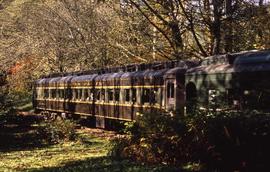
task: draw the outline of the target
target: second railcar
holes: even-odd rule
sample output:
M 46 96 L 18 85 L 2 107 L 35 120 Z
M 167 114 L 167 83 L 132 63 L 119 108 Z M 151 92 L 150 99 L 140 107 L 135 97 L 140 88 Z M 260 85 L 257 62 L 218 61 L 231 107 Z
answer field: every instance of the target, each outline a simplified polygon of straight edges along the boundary
M 225 108 L 241 110 L 251 110 L 270 111 L 269 102 L 270 104 L 270 84 L 269 80 L 270 68 L 270 51 L 264 50 L 266 51 L 251 51 L 236 53 L 215 56 L 209 57 L 202 62 L 201 65 L 188 70 L 186 74 L 187 109 L 190 110 L 194 109 L 194 105 L 209 109 L 223 109 Z

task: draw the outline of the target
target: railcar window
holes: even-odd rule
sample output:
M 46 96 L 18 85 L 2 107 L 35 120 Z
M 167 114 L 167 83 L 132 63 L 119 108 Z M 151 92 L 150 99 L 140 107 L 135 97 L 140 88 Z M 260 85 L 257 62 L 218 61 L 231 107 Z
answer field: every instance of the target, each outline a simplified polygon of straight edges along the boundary
M 243 108 L 248 109 L 252 109 L 265 110 L 269 111 L 270 97 L 270 92 L 269 90 L 265 90 L 261 89 L 263 90 L 244 90 L 243 93 L 242 104 Z
M 53 90 L 49 89 L 49 98 L 52 98 L 52 91 Z
M 54 91 L 54 98 L 56 99 L 58 96 L 58 90 L 56 88 Z
M 169 82 L 168 84 L 167 82 L 167 98 L 174 98 L 174 91 L 175 87 L 174 89 L 174 83 Z
M 72 93 L 73 93 L 71 89 L 69 89 L 69 88 L 65 90 L 66 94 L 65 92 L 65 98 L 68 99 L 72 99 Z
M 64 98 L 64 90 L 62 88 L 60 91 L 59 97 L 62 99 Z
M 137 100 L 137 91 L 134 87 L 132 90 L 132 101 L 134 104 Z
M 125 89 L 124 93 L 125 91 L 124 95 L 125 93 L 125 101 L 128 102 L 130 101 L 130 89 Z
M 44 98 L 44 97 L 45 93 L 44 95 L 45 90 L 43 89 L 41 89 L 40 92 L 40 98 Z
M 57 91 L 57 98 L 61 98 L 61 90 L 59 88 Z
M 89 92 L 89 98 L 90 100 L 94 100 L 94 90 L 90 89 Z
M 65 89 L 62 89 L 62 97 L 64 100 L 66 95 L 64 94 L 66 94 Z
M 74 95 L 74 93 L 72 89 L 69 89 L 69 97 L 70 95 L 69 99 L 73 99 Z
M 76 90 L 74 89 L 72 89 L 72 100 L 75 100 L 76 98 Z
M 55 90 L 54 88 L 54 98 L 56 99 L 58 95 L 56 88 Z
M 49 91 L 50 90 L 46 89 L 44 91 L 44 96 L 45 98 L 49 98 Z
M 114 95 L 115 101 L 119 101 L 120 99 L 120 89 L 115 89 L 114 92 L 115 90 Z
M 37 91 L 38 95 L 38 98 L 42 98 L 42 89 L 38 89 Z
M 57 95 L 56 93 L 56 89 L 52 89 L 51 92 L 52 98 L 55 99 Z
M 101 100 L 101 92 L 98 88 L 96 91 L 96 100 L 99 100 L 97 101 Z
M 154 104 L 157 103 L 158 95 L 158 89 L 156 88 L 152 89 L 149 89 L 149 93 L 148 94 L 149 99 L 150 100 L 146 101 Z M 145 96 L 147 96 L 146 94 Z
M 41 89 L 39 89 L 37 90 L 38 98 L 43 98 L 42 93 L 43 90 Z
M 104 101 L 105 101 L 105 89 L 101 89 L 101 100 Z
M 49 91 L 49 98 L 52 98 L 52 90 L 51 89 L 47 90 Z
M 61 98 L 61 90 L 59 89 L 55 90 L 57 91 L 57 98 Z
M 73 89 L 75 90 L 74 94 L 75 92 L 74 97 L 75 95 L 75 100 L 77 100 L 79 95 L 78 90 L 79 89 Z
M 73 100 L 76 100 L 78 96 L 78 90 L 77 89 L 73 89 Z
M 83 98 L 83 90 L 82 89 L 78 89 L 78 100 L 82 100 Z
M 227 103 L 226 100 L 228 97 L 227 93 L 225 91 L 215 90 L 209 90 L 208 93 L 208 103 L 209 107 L 213 109 L 222 108 L 226 108 L 226 106 L 228 105 L 228 101 Z
M 108 92 L 108 101 L 113 101 L 113 89 L 108 89 L 107 94 Z
M 64 89 L 64 99 L 68 99 L 68 93 L 69 95 L 68 90 L 68 89 Z
M 84 90 L 84 100 L 89 100 L 89 91 L 91 90 L 85 89 Z
M 61 89 L 59 91 L 59 98 L 62 99 L 64 98 L 64 91 L 65 90 Z
M 209 90 L 208 93 L 208 98 L 209 106 L 212 107 L 216 107 L 218 102 L 217 103 L 218 99 L 218 96 L 219 98 L 220 92 L 217 90 Z
M 154 104 L 158 102 L 158 94 L 159 96 L 158 92 L 158 88 L 153 88 L 155 89 L 152 89 L 150 93 L 151 103 L 155 103 Z
M 75 89 L 76 94 L 76 98 L 74 99 L 78 100 L 79 98 L 79 90 L 77 89 Z
M 142 97 L 142 104 L 147 103 L 151 102 L 150 101 L 150 96 L 151 92 L 150 94 L 150 89 L 146 88 L 143 88 Z
M 163 104 L 163 89 L 161 88 L 159 88 L 159 94 L 158 92 L 159 96 L 159 101 L 158 101 L 162 106 Z
M 80 100 L 84 101 L 85 99 L 85 89 L 81 89 L 81 95 Z

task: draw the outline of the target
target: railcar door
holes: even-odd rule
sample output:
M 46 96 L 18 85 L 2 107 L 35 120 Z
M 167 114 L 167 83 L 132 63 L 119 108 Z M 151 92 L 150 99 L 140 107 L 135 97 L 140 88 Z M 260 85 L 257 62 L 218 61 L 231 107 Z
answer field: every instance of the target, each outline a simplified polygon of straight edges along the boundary
M 175 90 L 176 86 L 176 80 L 174 79 L 166 79 L 165 84 L 166 84 L 165 87 L 165 107 L 167 111 L 173 111 L 175 108 L 176 92 Z

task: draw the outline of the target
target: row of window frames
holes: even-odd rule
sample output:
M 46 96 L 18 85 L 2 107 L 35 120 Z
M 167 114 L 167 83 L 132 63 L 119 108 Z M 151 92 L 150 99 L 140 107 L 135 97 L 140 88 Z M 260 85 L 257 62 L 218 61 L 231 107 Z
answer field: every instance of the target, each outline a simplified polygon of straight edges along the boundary
M 45 90 L 38 93 L 38 97 L 41 98 L 58 98 L 62 99 L 83 100 L 93 100 L 94 98 L 94 94 L 92 90 L 86 89 L 75 89 L 71 90 L 57 89 L 59 90 L 53 89 L 45 89 Z M 143 89 L 142 90 L 142 94 L 141 98 L 142 103 L 156 103 L 161 101 L 162 99 L 162 95 L 160 89 L 161 88 L 157 88 L 151 89 L 145 88 Z M 106 89 L 99 89 L 95 90 L 96 94 L 96 100 L 101 101 L 105 101 L 106 97 L 105 98 L 105 93 L 107 90 L 107 100 L 110 101 L 119 101 L 120 97 L 120 89 L 110 89 L 104 90 Z M 124 92 L 124 101 L 129 102 L 136 102 L 137 100 L 137 90 L 135 89 L 125 89 Z

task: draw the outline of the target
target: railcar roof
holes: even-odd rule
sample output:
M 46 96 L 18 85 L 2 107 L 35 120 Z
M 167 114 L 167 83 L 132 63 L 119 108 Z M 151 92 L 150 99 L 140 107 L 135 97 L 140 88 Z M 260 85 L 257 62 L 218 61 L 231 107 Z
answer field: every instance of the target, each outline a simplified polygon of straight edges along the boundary
M 222 73 L 243 72 L 264 71 L 269 71 L 270 69 L 270 52 L 269 50 L 265 50 L 263 51 L 248 51 L 236 53 L 228 54 L 217 56 L 213 56 L 208 58 L 204 61 L 202 62 L 200 66 L 193 68 L 192 68 L 187 71 L 187 75 L 197 74 L 199 73 L 203 74 L 212 73 Z
M 96 76 L 95 81 L 103 81 L 110 80 L 114 79 L 119 78 L 125 73 L 123 72 L 120 72 L 116 73 L 109 73 L 97 75 L 97 78 Z
M 36 80 L 36 84 L 40 84 L 47 83 L 45 82 L 49 79 L 45 78 L 41 78 L 41 79 Z
M 62 77 L 54 77 L 56 78 L 51 78 L 49 81 L 50 84 L 55 83 L 56 83 L 62 79 Z
M 60 81 L 59 79 L 58 82 L 59 83 L 65 83 L 69 81 L 76 76 L 64 76 L 66 77 L 61 77 Z
M 49 81 L 53 78 L 43 78 L 38 80 L 37 79 L 36 84 L 45 84 L 49 83 Z
M 74 76 L 72 77 L 71 82 L 75 82 L 88 81 L 92 81 L 99 75 L 96 74 L 92 74 L 94 75 L 88 75 Z
M 162 69 L 160 70 L 148 70 L 132 72 L 124 73 L 121 78 L 123 80 L 125 80 L 134 78 L 141 79 L 139 78 L 145 79 L 162 78 L 163 78 L 165 74 L 173 70 L 171 69 Z
M 135 78 L 140 79 L 146 79 L 161 78 L 165 77 L 169 75 L 173 75 L 177 73 L 182 73 L 186 71 L 189 68 L 198 64 L 192 61 L 170 61 L 168 62 L 164 62 L 164 64 L 160 63 L 155 64 L 155 63 L 152 64 L 152 68 L 147 68 L 143 70 L 131 71 L 123 71 L 108 73 L 100 74 L 102 73 L 96 74 L 89 74 L 75 75 L 71 75 L 60 77 L 44 78 L 36 81 L 39 84 L 51 83 L 49 84 L 57 83 L 65 83 L 69 81 L 74 82 L 79 82 L 95 80 L 96 81 L 104 81 L 118 79 L 124 80 L 129 79 Z M 157 68 L 163 65 L 164 65 L 168 66 L 165 68 Z
M 235 61 L 234 65 L 249 64 L 265 63 L 269 63 L 270 61 L 270 50 L 266 51 L 256 52 L 250 52 L 242 55 L 238 57 Z

